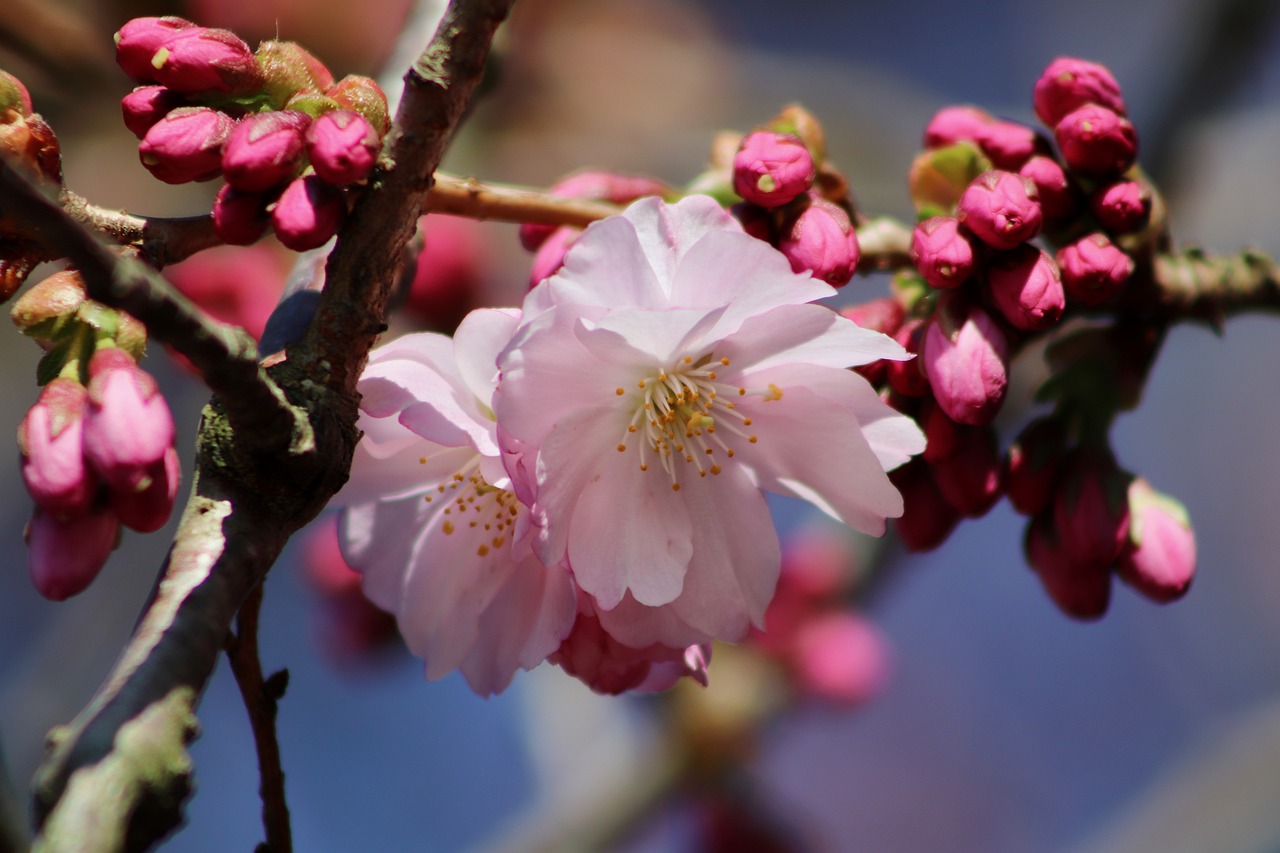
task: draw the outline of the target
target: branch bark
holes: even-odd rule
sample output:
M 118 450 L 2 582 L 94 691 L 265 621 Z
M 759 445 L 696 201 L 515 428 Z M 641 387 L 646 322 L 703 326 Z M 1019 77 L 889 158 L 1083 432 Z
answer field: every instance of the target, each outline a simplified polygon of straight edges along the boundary
M 431 45 L 411 70 L 390 146 L 393 167 L 377 174 L 343 229 L 329 264 L 319 310 L 303 340 L 265 372 L 309 428 L 309 439 L 297 442 L 293 422 L 271 426 L 272 441 L 249 437 L 232 418 L 234 388 L 229 387 L 207 406 L 199 433 L 194 487 L 161 576 L 136 630 L 112 674 L 77 720 L 53 735 L 52 744 L 36 779 L 40 850 L 147 850 L 181 821 L 182 802 L 189 792 L 190 763 L 183 746 L 194 734 L 192 710 L 212 671 L 234 617 L 251 591 L 259 585 L 290 535 L 317 514 L 345 479 L 356 440 L 357 395 L 354 388 L 376 335 L 384 326 L 384 314 L 400 253 L 412 230 L 444 148 L 481 73 L 493 34 L 514 0 L 455 0 Z M 114 255 L 82 229 L 81 271 L 103 279 L 111 304 L 124 304 L 156 283 L 145 276 L 117 279 Z M 153 316 L 160 324 L 181 322 L 179 315 Z

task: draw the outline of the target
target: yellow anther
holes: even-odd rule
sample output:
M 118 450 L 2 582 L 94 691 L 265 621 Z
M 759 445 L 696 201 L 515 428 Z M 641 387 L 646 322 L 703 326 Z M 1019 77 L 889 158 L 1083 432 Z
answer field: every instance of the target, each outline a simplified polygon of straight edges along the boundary
M 622 396 L 626 393 L 623 387 L 619 387 L 615 389 L 616 395 Z
M 749 436 L 748 441 L 753 444 L 758 442 L 758 438 L 756 435 L 753 435 Z
M 481 557 L 487 556 L 490 550 L 488 546 L 482 543 L 477 550 L 477 555 Z
M 721 471 L 720 466 L 716 465 L 712 465 L 709 470 L 712 475 L 718 475 Z
M 764 396 L 765 401 L 776 401 L 782 399 L 783 393 L 781 389 L 776 385 L 771 382 L 768 386 L 768 393 Z
M 619 443 L 616 447 L 617 452 L 625 452 L 626 448 L 625 444 Z
M 427 457 L 424 456 L 419 458 L 419 464 L 423 464 L 425 465 L 427 461 Z
M 451 534 L 455 531 L 455 527 L 452 521 L 446 520 L 442 526 L 443 532 L 447 535 Z
M 724 366 L 729 366 L 730 361 L 727 357 L 723 357 L 718 361 Z
M 679 491 L 680 489 L 680 484 L 678 483 L 673 483 L 672 486 L 672 490 L 675 491 Z

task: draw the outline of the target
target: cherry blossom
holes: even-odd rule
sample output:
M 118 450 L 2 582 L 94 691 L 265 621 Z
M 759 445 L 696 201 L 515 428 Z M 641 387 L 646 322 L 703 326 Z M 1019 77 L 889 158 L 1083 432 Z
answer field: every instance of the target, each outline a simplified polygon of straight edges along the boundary
M 813 302 L 836 292 L 829 285 L 793 271 L 784 256 L 748 234 L 711 199 L 694 195 L 672 206 L 650 198 L 588 228 L 569 251 L 562 270 L 527 294 L 521 326 L 498 360 L 501 378 L 494 405 L 505 445 L 522 450 L 522 470 L 530 474 L 540 524 L 535 549 L 548 565 L 567 561 L 579 586 L 594 598 L 602 627 L 624 645 L 682 648 L 714 639 L 739 641 L 752 624 L 760 627 L 779 572 L 779 544 L 763 491 L 799 497 L 858 530 L 877 535 L 902 511 L 902 498 L 884 474 L 924 448 L 917 425 L 884 404 L 864 378 L 846 368 L 881 359 L 910 358 L 898 343 Z
M 454 339 L 432 333 L 408 335 L 374 350 L 358 387 L 363 396 L 359 426 L 364 432 L 347 485 L 335 500 L 345 505 L 341 526 L 343 551 L 349 563 L 363 574 L 363 590 L 374 603 L 395 614 L 408 647 L 426 661 L 426 677 L 435 680 L 458 668 L 475 691 L 485 696 L 505 689 L 518 669 L 531 669 L 556 650 L 573 625 L 577 595 L 567 572 L 554 562 L 544 565 L 530 548 L 530 515 L 512 493 L 500 459 L 491 405 L 496 376 L 495 358 L 516 325 L 519 313 L 489 309 L 474 312 L 461 324 Z

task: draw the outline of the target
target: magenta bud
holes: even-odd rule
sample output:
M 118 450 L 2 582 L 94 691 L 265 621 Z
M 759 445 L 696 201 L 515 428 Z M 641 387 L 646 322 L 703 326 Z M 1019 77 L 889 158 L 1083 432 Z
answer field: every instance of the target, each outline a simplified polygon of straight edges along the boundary
M 1048 508 L 1053 493 L 1052 488 L 1061 461 L 1066 452 L 1066 434 L 1061 421 L 1053 417 L 1042 417 L 1031 421 L 1020 433 L 1009 448 L 1005 461 L 1005 488 L 1010 502 L 1017 511 L 1028 516 L 1036 515 Z
M 1091 195 L 1089 201 L 1091 211 L 1108 233 L 1115 235 L 1129 234 L 1143 228 L 1149 223 L 1152 207 L 1152 195 L 1149 189 L 1140 182 L 1125 179 L 1097 188 Z
M 961 228 L 958 220 L 952 217 L 937 216 L 918 223 L 913 232 L 910 254 L 911 260 L 929 285 L 940 288 L 953 288 L 967 280 L 974 270 L 976 258 L 973 244 L 967 232 Z
M 83 591 L 95 579 L 119 539 L 119 522 L 110 511 L 103 509 L 65 515 L 50 513 L 37 508 L 26 530 L 29 575 L 35 588 L 43 597 L 56 601 L 62 601 Z
M 1035 84 L 1033 97 L 1035 112 L 1046 126 L 1053 128 L 1069 113 L 1087 104 L 1097 104 L 1124 116 L 1127 112 L 1118 83 L 1108 69 L 1098 64 L 1070 57 L 1062 57 L 1052 61 Z
M 1119 556 L 1129 537 L 1130 518 L 1128 491 L 1132 476 L 1120 469 L 1109 449 L 1082 445 L 1070 453 L 1062 462 L 1062 473 L 1056 485 L 1053 503 L 1054 527 L 1065 551 L 1075 563 L 1107 567 Z
M 987 280 L 993 300 L 1006 320 L 1016 328 L 1028 331 L 1035 331 L 1050 328 L 1060 320 L 1065 309 L 1065 293 L 1057 265 L 1046 253 L 1032 245 L 1025 245 L 988 259 Z
M 957 217 L 972 233 L 989 246 L 1001 249 L 1010 249 L 1039 235 L 1042 223 L 1042 212 L 1035 183 L 1017 174 L 1001 170 L 991 170 L 980 175 L 969 184 L 959 200 Z
M 600 170 L 583 170 L 569 175 L 557 181 L 547 190 L 549 194 L 565 198 L 602 200 L 618 204 L 626 204 L 646 196 L 667 196 L 671 191 L 667 185 L 659 180 L 643 176 L 624 175 Z M 528 251 L 535 251 L 558 226 L 527 223 L 520 225 L 518 234 L 522 246 Z
M 948 417 L 960 424 L 981 425 L 989 423 L 998 412 L 1003 402 L 1008 379 L 1008 344 L 1004 334 L 990 317 L 978 307 L 971 306 L 966 310 L 958 303 L 939 306 L 925 333 L 921 358 L 929 385 L 939 405 Z
M 886 643 L 871 624 L 857 615 L 839 610 L 811 616 L 799 625 L 794 638 L 791 659 L 793 676 L 799 689 L 807 696 L 846 708 L 854 707 L 875 695 L 884 684 L 888 673 L 888 658 Z
M 168 520 L 173 508 L 181 476 L 179 459 L 175 448 L 171 446 L 166 449 L 162 460 L 152 465 L 146 475 L 146 485 L 140 490 L 123 490 L 109 487 L 109 507 L 122 524 L 138 532 L 147 533 L 160 529 Z
M 83 446 L 84 417 L 88 399 L 86 389 L 76 381 L 59 377 L 53 379 L 43 388 L 37 401 L 28 412 L 18 429 L 18 441 L 22 456 L 21 473 L 28 492 L 39 508 L 54 513 L 80 513 L 87 510 L 96 490 L 96 478 L 85 462 Z
M 251 93 L 262 88 L 264 81 L 262 70 L 248 45 L 229 30 L 189 27 L 178 30 L 162 43 L 150 60 L 154 80 L 182 94 L 224 93 L 235 95 Z
M 159 180 L 172 184 L 209 180 L 218 176 L 221 169 L 221 148 L 234 126 L 233 120 L 224 113 L 205 107 L 181 107 L 171 111 L 150 128 L 139 145 L 139 154 L 142 164 Z
M 990 160 L 995 168 L 1017 172 L 1033 155 L 1042 154 L 1048 151 L 1048 142 L 1033 129 L 1024 125 L 1008 121 L 994 121 L 979 128 L 975 135 L 974 140 Z
M 954 452 L 932 464 L 934 479 L 942 495 L 963 517 L 976 518 L 983 516 L 996 504 L 1003 492 L 1003 474 L 996 433 L 990 426 L 978 427 L 963 427 L 956 433 L 956 446 Z
M 141 17 L 130 20 L 115 33 L 116 61 L 125 73 L 136 80 L 145 81 L 156 81 L 155 68 L 152 64 L 153 57 L 163 44 L 181 30 L 196 27 L 193 23 L 182 18 L 173 16 L 159 17 Z
M 298 252 L 317 248 L 333 237 L 346 214 L 345 197 L 341 189 L 315 175 L 307 175 L 295 179 L 289 183 L 279 197 L 271 214 L 272 222 L 277 239 L 288 248 Z
M 901 302 L 891 297 L 885 297 L 860 304 L 842 307 L 838 312 L 863 328 L 869 329 L 893 337 L 905 321 L 905 310 Z M 878 385 L 885 380 L 888 361 L 878 360 L 854 369 L 874 385 Z
M 335 110 L 323 114 L 312 122 L 305 135 L 307 155 L 318 176 L 329 183 L 340 187 L 363 180 L 374 167 L 383 142 L 377 131 L 358 113 L 348 110 Z
M 816 165 L 808 148 L 800 138 L 791 134 L 768 131 L 755 131 L 743 137 L 733 162 L 733 179 L 734 191 L 745 200 L 767 208 L 779 207 L 798 197 L 812 186 L 817 174 Z
M 931 118 L 925 129 L 923 143 L 926 149 L 946 147 L 960 141 L 976 141 L 981 130 L 996 121 L 989 113 L 977 107 L 965 105 L 943 107 Z
M 778 248 L 788 259 L 794 272 L 810 271 L 815 277 L 835 287 L 846 285 L 855 273 L 860 255 L 860 248 L 855 231 L 847 213 L 840 207 L 824 199 L 811 197 L 808 204 L 783 226 Z
M 890 480 L 902 495 L 904 506 L 903 516 L 893 520 L 894 530 L 909 552 L 923 552 L 936 549 L 947 539 L 960 520 L 960 515 L 945 499 L 936 484 L 929 465 L 921 459 L 915 459 L 889 473 Z
M 529 284 L 531 288 L 558 272 L 563 264 L 566 253 L 582 232 L 581 229 L 563 226 L 556 229 L 540 246 L 534 256 L 531 266 Z
M 222 173 L 228 184 L 242 191 L 263 191 L 292 179 L 299 169 L 305 147 L 304 135 L 312 119 L 304 113 L 291 111 L 271 111 L 247 116 L 240 120 L 226 140 L 222 152 Z
M 741 202 L 732 206 L 729 211 L 741 224 L 745 232 L 751 236 L 764 242 L 776 246 L 777 240 L 775 225 L 770 211 L 748 202 Z
M 263 236 L 272 219 L 266 208 L 271 200 L 267 194 L 240 191 L 228 184 L 223 184 L 215 198 L 212 211 L 214 229 L 220 239 L 227 244 L 241 246 L 250 245 Z
M 124 125 L 141 140 L 153 126 L 171 111 L 185 103 L 181 96 L 164 86 L 151 85 L 136 88 L 122 99 L 121 103 Z
M 1087 104 L 1067 114 L 1055 127 L 1055 136 L 1065 162 L 1073 170 L 1092 177 L 1104 177 L 1120 175 L 1131 167 L 1137 159 L 1138 143 L 1136 130 L 1128 119 L 1102 106 Z
M 1037 574 L 1044 588 L 1056 606 L 1066 615 L 1082 621 L 1091 621 L 1101 618 L 1107 611 L 1111 595 L 1111 575 L 1107 566 L 1075 561 L 1059 541 L 1048 515 L 1040 515 L 1029 522 L 1024 540 L 1024 552 L 1028 563 Z
M 1019 174 L 1035 183 L 1044 220 L 1051 222 L 1058 222 L 1068 219 L 1078 211 L 1079 205 L 1065 171 L 1057 161 L 1050 157 L 1042 155 L 1036 155 L 1027 160 L 1019 170 Z
M 886 371 L 889 387 L 897 393 L 907 397 L 920 397 L 929 395 L 929 381 L 925 373 L 922 360 L 918 355 L 922 351 L 926 327 L 924 321 L 917 318 L 906 320 L 893 336 L 896 341 L 905 348 L 908 353 L 917 354 L 917 358 L 901 361 L 891 361 L 886 364 Z
M 127 353 L 115 347 L 97 350 L 89 362 L 88 403 L 84 429 L 84 449 L 87 460 L 110 487 L 124 491 L 141 492 L 150 485 L 156 463 L 162 463 L 166 452 L 173 445 L 175 429 L 170 410 L 153 377 L 139 367 Z
M 1113 244 L 1105 234 L 1095 233 L 1084 236 L 1059 250 L 1056 256 L 1065 292 L 1073 300 L 1087 307 L 1098 306 L 1114 298 L 1122 289 L 1134 272 L 1135 264 L 1131 257 Z
M 1174 499 L 1157 491 L 1143 478 L 1135 478 L 1129 488 L 1129 504 L 1131 519 L 1129 538 L 1117 565 L 1117 571 L 1121 578 L 1151 600 L 1161 603 L 1171 602 L 1183 596 L 1193 580 L 1196 564 L 1196 541 L 1185 507 Z

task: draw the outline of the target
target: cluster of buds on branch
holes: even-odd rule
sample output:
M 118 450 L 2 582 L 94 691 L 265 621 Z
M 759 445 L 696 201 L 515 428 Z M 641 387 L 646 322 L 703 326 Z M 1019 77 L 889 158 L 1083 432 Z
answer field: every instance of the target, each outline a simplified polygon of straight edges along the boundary
M 334 235 L 347 212 L 349 189 L 365 181 L 377 160 L 390 122 L 386 97 L 375 81 L 351 75 L 336 82 L 324 64 L 294 42 L 263 41 L 255 51 L 230 31 L 200 27 L 179 17 L 131 19 L 116 35 L 117 64 L 140 84 L 121 101 L 125 125 L 140 138 L 139 158 L 157 179 L 174 184 L 223 178 L 225 182 L 213 204 L 214 225 L 221 240 L 234 245 L 250 245 L 270 227 L 285 246 L 298 251 L 319 247 Z
M 152 532 L 163 526 L 170 516 L 180 478 L 173 419 L 154 379 L 136 364 L 145 349 L 146 331 L 133 318 L 87 299 L 79 273 L 67 270 L 44 279 L 15 303 L 11 317 L 20 330 L 46 349 L 37 371 L 43 391 L 18 428 L 22 478 L 36 508 L 27 532 L 29 572 L 37 591 L 58 601 L 81 592 L 94 579 L 118 541 L 121 524 L 140 532 Z

